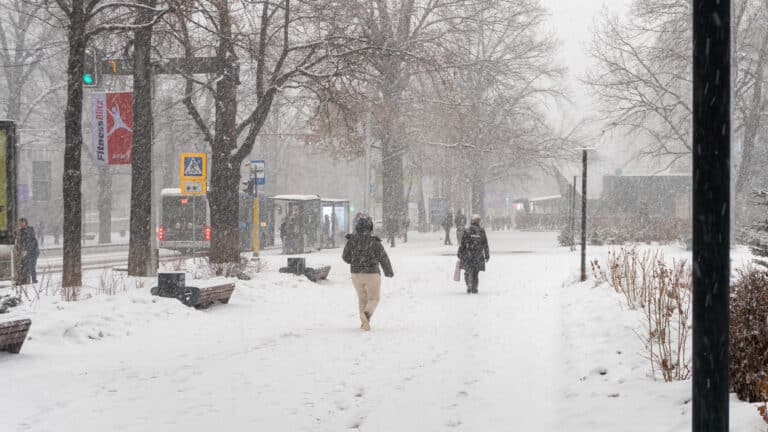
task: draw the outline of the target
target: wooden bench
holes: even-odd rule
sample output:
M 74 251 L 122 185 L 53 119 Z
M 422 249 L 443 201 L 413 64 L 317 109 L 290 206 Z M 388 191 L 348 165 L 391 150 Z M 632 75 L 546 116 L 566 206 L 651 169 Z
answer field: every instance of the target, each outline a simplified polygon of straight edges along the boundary
M 7 351 L 15 354 L 19 353 L 26 338 L 29 329 L 31 325 L 31 319 L 16 319 L 18 320 L 6 321 L 0 321 L 0 351 Z
M 235 283 L 224 283 L 222 284 L 214 285 L 200 288 L 196 287 L 185 287 L 177 298 L 184 304 L 188 306 L 200 309 L 206 308 L 217 302 L 228 304 L 235 287 Z
M 320 280 L 325 280 L 330 272 L 331 266 L 325 266 L 317 268 L 305 268 L 304 274 L 309 280 L 313 282 L 317 282 Z
M 194 307 L 199 309 L 208 307 L 217 302 L 227 304 L 230 299 L 235 287 L 235 283 L 220 280 L 218 281 L 211 281 L 206 285 L 197 287 L 191 286 L 186 286 L 184 273 L 160 273 L 158 276 L 158 286 L 151 289 L 151 294 L 159 296 L 177 299 L 187 306 Z M 201 285 L 206 283 L 206 281 L 196 281 Z

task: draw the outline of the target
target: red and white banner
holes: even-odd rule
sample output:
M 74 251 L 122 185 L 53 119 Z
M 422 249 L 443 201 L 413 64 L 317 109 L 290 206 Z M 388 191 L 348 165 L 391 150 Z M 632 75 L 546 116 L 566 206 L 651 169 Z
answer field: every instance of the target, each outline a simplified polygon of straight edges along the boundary
M 94 161 L 99 165 L 130 164 L 133 140 L 133 101 L 131 92 L 121 92 L 119 93 L 92 93 L 93 125 L 93 147 Z

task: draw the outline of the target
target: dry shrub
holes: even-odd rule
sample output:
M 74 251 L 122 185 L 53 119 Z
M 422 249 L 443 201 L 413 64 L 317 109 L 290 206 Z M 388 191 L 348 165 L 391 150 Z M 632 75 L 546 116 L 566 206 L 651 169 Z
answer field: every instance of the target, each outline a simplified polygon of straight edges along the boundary
M 686 260 L 673 260 L 668 266 L 661 253 L 657 251 L 649 283 L 648 296 L 643 310 L 645 318 L 645 332 L 640 336 L 644 344 L 646 357 L 650 360 L 653 376 L 659 370 L 666 382 L 689 379 L 691 371 L 690 358 L 688 354 L 688 340 L 690 332 L 689 320 L 691 307 L 692 287 L 692 271 Z
M 768 424 L 768 380 L 763 380 L 762 385 L 760 386 L 764 400 L 761 406 L 758 407 L 758 411 L 762 419 Z
M 752 402 L 768 401 L 768 271 L 752 268 L 748 268 L 738 272 L 738 278 L 731 287 L 730 308 L 730 364 L 729 371 L 731 387 L 740 399 Z
M 113 296 L 118 294 L 127 292 L 128 288 L 127 283 L 128 274 L 121 272 L 116 272 L 106 269 L 100 274 L 99 280 L 99 284 L 97 287 L 97 294 Z
M 650 289 L 652 285 L 650 279 L 653 273 L 653 268 L 659 257 L 660 252 L 648 250 L 640 252 L 636 246 L 631 246 L 609 251 L 606 270 L 602 268 L 597 260 L 592 262 L 592 270 L 597 283 L 606 283 L 619 293 L 624 294 L 629 309 L 635 309 L 646 305 L 650 296 Z
M 684 380 L 691 376 L 690 357 L 688 353 L 688 342 L 690 331 L 689 319 L 691 306 L 692 278 L 691 268 L 685 260 L 673 260 L 669 265 L 660 249 L 640 251 L 637 247 L 631 246 L 609 251 L 607 264 L 604 269 L 597 260 L 592 262 L 592 270 L 597 283 L 605 283 L 624 296 L 626 304 L 630 309 L 642 309 L 644 317 L 643 331 L 637 333 L 644 345 L 644 355 L 650 361 L 652 374 L 660 373 L 665 381 Z
M 193 277 L 196 279 L 203 279 L 217 276 L 232 277 L 240 277 L 246 274 L 251 269 L 249 265 L 249 260 L 243 258 L 237 263 L 211 263 L 208 257 L 202 257 L 200 258 L 195 258 L 194 272 Z

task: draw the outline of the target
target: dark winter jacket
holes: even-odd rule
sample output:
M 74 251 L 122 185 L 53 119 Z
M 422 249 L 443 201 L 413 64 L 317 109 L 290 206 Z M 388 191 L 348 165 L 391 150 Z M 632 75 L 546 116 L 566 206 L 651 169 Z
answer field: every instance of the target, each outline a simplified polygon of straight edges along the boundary
M 25 258 L 30 259 L 39 257 L 39 252 L 38 243 L 35 234 L 34 229 L 30 226 L 20 229 L 19 234 L 19 242 L 20 246 L 25 253 Z
M 443 220 L 442 226 L 445 230 L 449 230 L 453 225 L 453 215 L 449 211 L 445 216 Z
M 347 241 L 342 256 L 343 260 L 347 263 L 351 265 L 351 273 L 376 273 L 380 274 L 380 265 L 384 272 L 385 276 L 390 277 L 394 275 L 391 264 L 380 238 L 371 235 L 368 231 L 365 232 L 346 235 Z
M 455 221 L 456 229 L 459 230 L 464 230 L 466 226 L 467 220 L 466 216 L 462 213 L 457 213 L 455 217 Z
M 473 269 L 485 271 L 485 263 L 490 258 L 489 249 L 486 233 L 484 229 L 478 225 L 472 224 L 468 229 L 464 231 L 459 249 L 457 254 L 461 262 L 461 267 L 465 269 Z

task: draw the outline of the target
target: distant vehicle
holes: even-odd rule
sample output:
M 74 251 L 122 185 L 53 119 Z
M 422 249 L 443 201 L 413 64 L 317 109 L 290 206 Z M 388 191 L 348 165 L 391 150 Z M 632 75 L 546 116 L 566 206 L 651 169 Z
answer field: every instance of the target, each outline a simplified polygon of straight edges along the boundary
M 162 189 L 159 223 L 157 231 L 159 248 L 175 250 L 185 254 L 208 250 L 210 246 L 211 231 L 207 199 L 205 195 L 183 195 L 178 188 Z

